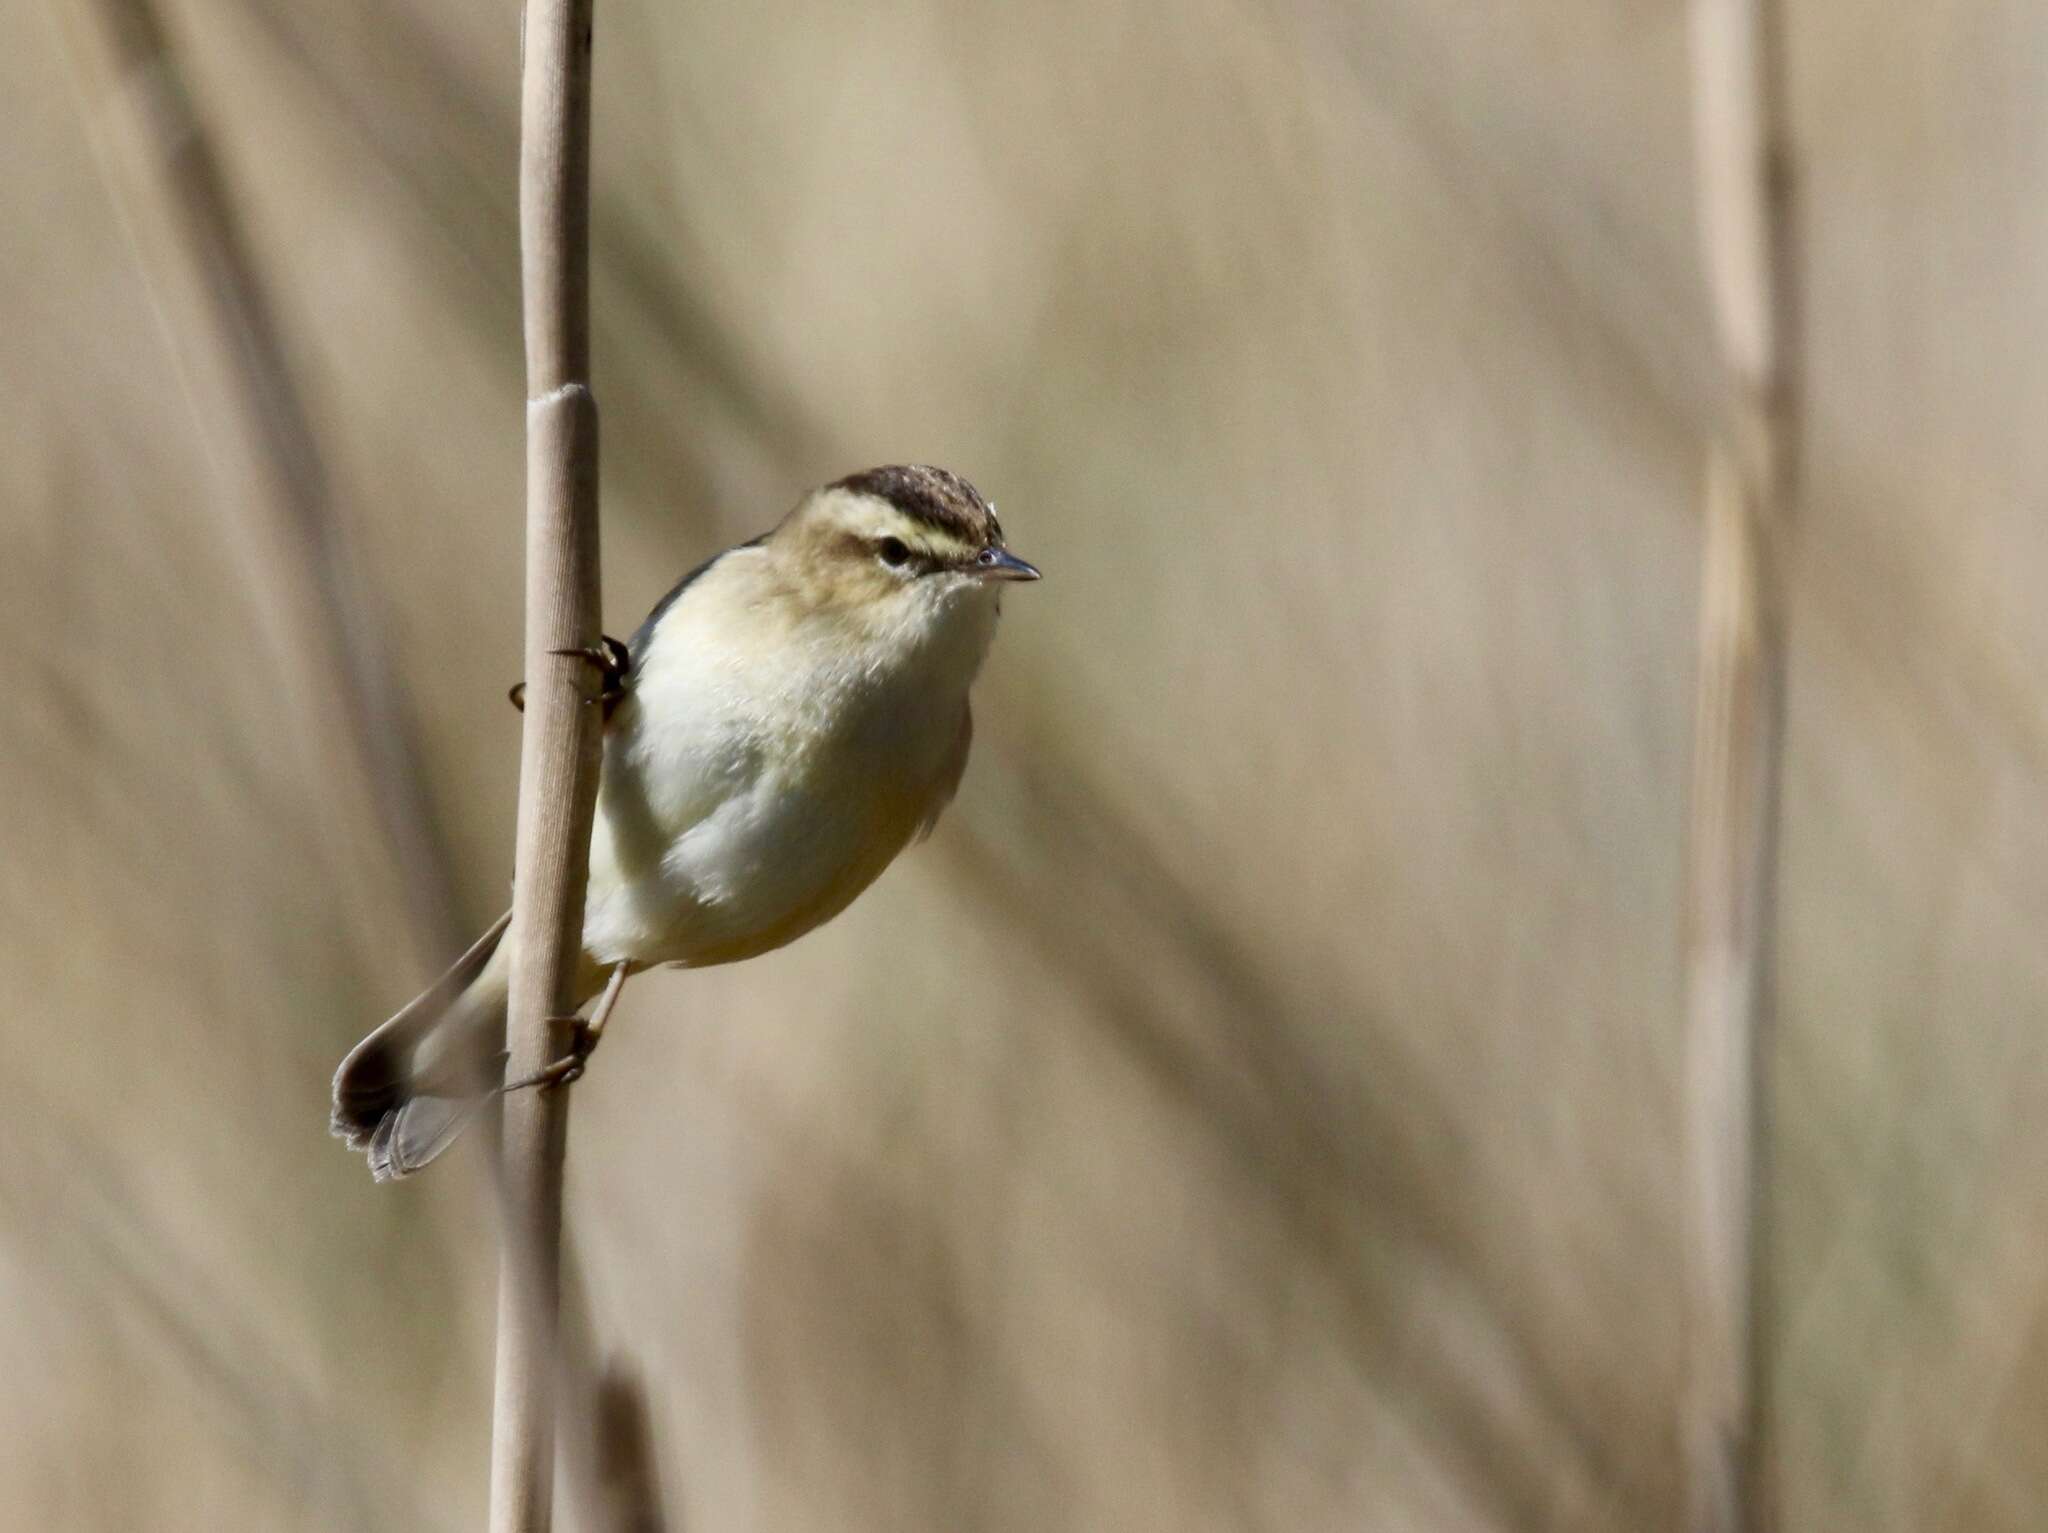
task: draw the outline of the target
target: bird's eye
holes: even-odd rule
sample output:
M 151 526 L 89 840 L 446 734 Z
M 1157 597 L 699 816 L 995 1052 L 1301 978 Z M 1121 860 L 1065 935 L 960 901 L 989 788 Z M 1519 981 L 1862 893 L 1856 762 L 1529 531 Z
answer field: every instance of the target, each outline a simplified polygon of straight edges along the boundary
M 994 548 L 985 548 L 977 555 L 977 563 L 982 566 L 993 566 L 997 561 L 997 556 Z
M 911 553 L 905 543 L 896 537 L 884 537 L 877 546 L 878 555 L 884 563 L 892 567 L 900 567 L 908 561 Z

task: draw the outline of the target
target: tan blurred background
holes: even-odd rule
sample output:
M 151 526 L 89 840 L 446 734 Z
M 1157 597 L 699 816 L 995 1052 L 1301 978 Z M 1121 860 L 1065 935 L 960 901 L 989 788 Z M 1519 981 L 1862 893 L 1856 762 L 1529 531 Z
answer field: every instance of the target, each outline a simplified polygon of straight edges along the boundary
M 598 18 L 595 269 L 608 628 L 622 634 L 688 564 L 767 525 L 809 484 L 883 460 L 934 460 L 972 476 L 1049 579 L 1015 599 L 978 699 L 979 753 L 940 832 L 834 926 L 755 964 L 639 983 L 576 1102 L 569 1180 L 584 1351 L 644 1380 L 669 1526 L 694 1529 L 1657 1529 L 1679 1518 L 1679 919 L 1702 451 L 1715 374 L 1693 232 L 1683 17 L 1675 0 L 1021 5 L 639 6 L 604 1 Z M 259 538 L 265 487 L 189 355 L 198 321 L 144 227 L 117 214 L 119 116 L 63 20 L 98 0 L 41 0 L 0 53 L 0 455 L 5 1092 L 0 1113 L 0 1526 L 463 1529 L 482 1517 L 495 1263 L 484 1160 L 472 1146 L 420 1182 L 379 1189 L 324 1129 L 333 1061 L 504 904 L 516 783 L 522 457 L 515 209 L 517 7 L 471 0 L 162 0 L 169 59 L 214 150 L 420 748 L 460 911 L 431 933 L 398 902 L 386 836 L 338 773 Z M 2048 1523 L 2047 693 L 2048 17 L 2026 4 L 1791 5 L 1790 78 L 1807 264 L 1808 478 L 1792 564 L 1775 1175 L 1782 1301 L 1772 1338 L 1790 1527 L 2031 1530 Z

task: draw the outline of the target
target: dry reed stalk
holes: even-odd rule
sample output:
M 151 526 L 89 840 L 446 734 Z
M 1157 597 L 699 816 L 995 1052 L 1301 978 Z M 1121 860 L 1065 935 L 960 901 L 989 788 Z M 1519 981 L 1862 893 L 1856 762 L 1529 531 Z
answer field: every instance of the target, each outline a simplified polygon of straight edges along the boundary
M 577 972 L 600 744 L 595 671 L 562 651 L 594 645 L 599 637 L 596 403 L 589 384 L 588 234 L 592 0 L 528 0 L 524 16 L 520 200 L 528 411 L 526 683 L 513 919 L 514 956 L 508 1030 L 509 1076 L 526 1076 L 567 1051 Z M 496 1533 L 540 1533 L 551 1526 L 561 1270 L 560 1239 L 569 1093 L 561 1088 L 514 1092 L 504 1104 L 500 1183 L 504 1213 L 489 1527 Z
M 639 1374 L 623 1361 L 614 1361 L 595 1379 L 592 1432 L 595 1437 L 587 1524 L 595 1533 L 664 1533 L 669 1525 L 663 1506 L 647 1389 Z
M 319 775 L 321 796 L 340 812 L 318 816 L 342 875 L 369 881 L 375 893 L 349 901 L 351 908 L 387 923 L 377 942 L 411 948 L 416 973 L 433 972 L 459 944 L 449 860 L 423 795 L 419 756 L 368 600 L 334 514 L 329 479 L 255 260 L 204 124 L 197 118 L 152 0 L 52 0 L 72 57 L 93 145 L 163 326 L 207 456 L 224 481 L 219 497 L 229 534 L 286 675 L 280 692 L 305 721 L 308 764 Z M 362 859 L 361 827 L 380 825 L 390 856 Z
M 1685 947 L 1688 1380 L 1683 1421 L 1688 1527 L 1695 1533 L 1762 1533 L 1774 1524 L 1775 1494 L 1768 1402 L 1771 1274 L 1768 1186 L 1771 960 L 1785 661 L 1779 553 L 1794 497 L 1798 441 L 1794 253 L 1782 93 L 1779 18 L 1773 0 L 1691 0 L 1691 39 L 1700 225 L 1726 393 L 1726 418 L 1710 459 L 1706 497 Z
M 562 1245 L 562 1307 L 559 1411 L 563 1434 L 564 1502 L 576 1509 L 575 1525 L 589 1533 L 661 1533 L 671 1525 L 664 1505 L 651 1402 L 644 1378 L 625 1358 L 615 1356 L 599 1364 L 601 1345 L 591 1318 L 592 1309 L 572 1229 L 565 1228 Z

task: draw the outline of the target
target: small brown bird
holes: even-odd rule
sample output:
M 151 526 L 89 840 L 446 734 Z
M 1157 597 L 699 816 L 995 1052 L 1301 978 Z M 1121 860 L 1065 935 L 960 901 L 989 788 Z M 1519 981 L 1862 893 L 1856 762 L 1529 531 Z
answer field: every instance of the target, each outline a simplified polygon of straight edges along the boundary
M 590 855 L 579 1000 L 601 997 L 576 1056 L 545 1074 L 573 1078 L 629 974 L 656 965 L 707 966 L 751 957 L 786 944 L 840 913 L 913 840 L 928 832 L 958 788 L 972 737 L 968 695 L 994 634 L 1004 584 L 1039 579 L 1039 571 L 1007 550 L 993 507 L 964 478 L 930 466 L 887 466 L 851 476 L 810 494 L 769 534 L 718 555 L 681 579 L 618 654 Z M 502 917 L 442 979 L 363 1040 L 343 1061 L 334 1081 L 333 1130 L 367 1155 L 378 1180 L 407 1176 L 437 1157 L 501 1085 L 510 964 Z

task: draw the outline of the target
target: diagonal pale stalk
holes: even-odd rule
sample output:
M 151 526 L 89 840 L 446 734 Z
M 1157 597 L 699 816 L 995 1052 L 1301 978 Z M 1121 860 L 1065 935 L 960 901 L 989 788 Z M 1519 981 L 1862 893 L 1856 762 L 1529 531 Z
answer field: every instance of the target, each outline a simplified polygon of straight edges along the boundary
M 510 1079 L 533 1073 L 568 1048 L 566 1018 L 574 1006 L 600 746 L 595 672 L 564 652 L 598 641 L 597 405 L 589 385 L 588 268 L 592 0 L 528 0 L 524 16 L 520 203 L 528 404 L 526 703 L 523 720 L 507 1069 Z M 490 1516 L 491 1533 L 542 1533 L 551 1526 L 558 1347 L 563 1172 L 570 1092 L 525 1090 L 504 1099 L 500 1186 L 504 1210 Z
M 381 644 L 375 606 L 355 569 L 318 438 L 286 351 L 264 278 L 204 119 L 194 106 L 154 0 L 51 0 L 64 30 L 93 144 L 169 344 L 197 433 L 221 486 L 215 498 L 250 594 L 286 672 L 279 696 L 305 724 L 306 758 L 336 812 L 316 817 L 341 876 L 365 886 L 346 906 L 366 913 L 376 947 L 404 952 L 416 977 L 431 973 L 460 945 L 448 856 L 424 794 L 424 774 L 399 685 Z
M 1763 1065 L 1769 1040 L 1770 937 L 1783 663 L 1771 530 L 1761 519 L 1758 489 L 1719 448 L 1710 461 L 1706 513 L 1686 944 L 1685 1079 L 1688 1213 L 1686 1450 L 1691 1533 L 1733 1533 L 1764 1528 L 1762 1351 L 1767 1341 L 1763 1282 L 1769 1257 L 1763 1200 L 1768 1099 Z
M 1710 457 L 1706 496 L 1685 940 L 1686 1327 L 1688 1356 L 1682 1427 L 1689 1533 L 1766 1533 L 1776 1517 L 1769 1400 L 1772 1284 L 1769 1179 L 1772 968 L 1785 655 L 1779 558 L 1794 497 L 1798 436 L 1795 276 L 1777 8 L 1771 0 L 1691 0 L 1691 43 L 1700 226 L 1727 399 L 1722 434 Z

